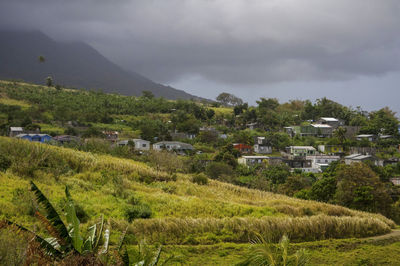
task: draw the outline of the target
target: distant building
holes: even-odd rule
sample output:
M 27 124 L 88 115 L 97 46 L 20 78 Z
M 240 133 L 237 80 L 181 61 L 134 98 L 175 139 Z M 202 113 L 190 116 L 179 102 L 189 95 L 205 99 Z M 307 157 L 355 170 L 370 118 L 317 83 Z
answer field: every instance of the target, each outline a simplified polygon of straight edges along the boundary
M 322 172 L 328 168 L 331 163 L 340 160 L 340 156 L 330 155 L 313 155 L 315 156 L 311 156 L 305 157 L 309 160 L 311 160 L 312 168 L 316 168 L 321 170 Z
M 102 131 L 103 135 L 105 136 L 107 140 L 114 142 L 116 142 L 118 140 L 119 132 L 117 131 Z
M 311 125 L 301 126 L 300 127 L 300 136 L 311 136 L 323 138 L 330 137 L 332 137 L 333 132 L 334 128 L 331 126 L 327 124 L 309 124 Z
M 153 145 L 153 150 L 160 151 L 162 150 L 175 151 L 182 153 L 188 151 L 194 150 L 193 146 L 190 144 L 185 143 L 176 141 L 162 141 L 154 144 Z
M 61 144 L 74 143 L 78 143 L 80 140 L 80 138 L 75 136 L 67 135 L 61 135 L 59 136 L 53 137 L 53 140 L 59 142 Z
M 239 151 L 243 154 L 247 154 L 252 152 L 252 146 L 246 144 L 236 143 L 234 145 L 233 143 L 233 148 Z
M 394 178 L 390 178 L 390 180 L 394 185 L 399 186 L 400 186 L 400 177 L 392 177 Z
M 40 142 L 42 143 L 49 142 L 53 139 L 52 138 L 50 135 L 44 134 L 20 134 L 15 137 L 22 139 L 35 142 Z
M 322 124 L 331 126 L 332 128 L 336 128 L 340 126 L 344 126 L 344 121 L 342 120 L 331 117 L 322 117 L 318 119 L 316 123 L 318 124 Z
M 316 150 L 314 147 L 310 146 L 291 146 L 286 148 L 286 152 L 291 155 L 295 157 L 302 157 L 311 156 L 316 154 Z
M 254 151 L 255 153 L 264 154 L 268 154 L 272 153 L 272 147 L 267 141 L 265 137 L 256 137 L 255 140 Z
M 267 156 L 243 156 L 239 158 L 238 159 L 238 163 L 241 164 L 248 166 L 253 166 L 258 164 L 262 164 L 264 161 L 269 159 L 269 157 Z
M 369 161 L 373 163 L 374 165 L 379 166 L 383 166 L 383 160 L 380 160 L 374 156 L 370 155 L 355 154 L 351 154 L 351 155 L 344 157 L 345 161 L 345 164 L 348 164 L 365 162 Z
M 318 149 L 321 153 L 333 155 L 337 154 L 341 154 L 344 153 L 344 150 L 342 146 L 340 145 L 320 145 L 319 144 Z
M 148 151 L 150 148 L 150 141 L 139 139 L 133 139 L 129 140 L 123 140 L 118 142 L 117 145 L 120 146 L 124 146 L 128 145 L 130 141 L 133 143 L 134 147 L 135 150 L 144 151 Z
M 10 127 L 9 130 L 9 137 L 14 137 L 20 134 L 21 134 L 25 133 L 23 127 Z
M 363 140 L 367 140 L 372 142 L 377 140 L 377 136 L 376 135 L 368 134 L 359 134 L 361 135 L 357 135 L 356 138 L 359 141 Z

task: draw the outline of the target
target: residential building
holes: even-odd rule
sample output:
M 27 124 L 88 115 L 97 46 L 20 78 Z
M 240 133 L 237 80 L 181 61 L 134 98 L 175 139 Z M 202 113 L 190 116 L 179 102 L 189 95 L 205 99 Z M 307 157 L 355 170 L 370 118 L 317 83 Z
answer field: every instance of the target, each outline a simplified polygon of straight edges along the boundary
M 269 159 L 269 157 L 267 156 L 243 156 L 239 158 L 238 159 L 238 163 L 241 164 L 248 166 L 253 166 L 258 164 L 262 164 L 264 161 Z
M 317 168 L 321 170 L 322 172 L 328 168 L 331 163 L 340 160 L 340 156 L 330 155 L 316 155 L 312 156 L 307 156 L 306 158 L 309 160 L 311 160 L 312 168 Z
M 311 125 L 301 126 L 300 129 L 300 135 L 303 136 L 311 136 L 324 138 L 327 137 L 331 137 L 333 133 L 334 128 L 331 126 L 327 124 L 309 124 Z
M 10 127 L 9 130 L 9 137 L 14 137 L 20 134 L 23 134 L 24 132 L 24 131 L 23 127 Z
M 363 140 L 367 140 L 372 142 L 377 140 L 377 136 L 376 135 L 368 134 L 359 134 L 361 135 L 357 135 L 356 138 L 359 141 Z
M 345 164 L 357 163 L 370 161 L 371 162 L 375 165 L 378 166 L 383 166 L 383 160 L 380 160 L 374 156 L 370 155 L 354 154 L 352 154 L 343 158 L 345 159 Z
M 132 142 L 133 145 L 135 150 L 143 151 L 147 151 L 150 150 L 150 141 L 145 140 L 141 139 L 132 139 L 130 140 L 123 140 L 118 142 L 117 145 L 121 146 L 125 146 L 129 144 L 129 142 Z
M 302 157 L 311 156 L 316 154 L 316 150 L 314 147 L 310 146 L 291 146 L 286 148 L 286 152 L 292 156 L 297 157 Z
M 185 143 L 176 141 L 163 141 L 153 144 L 153 150 L 159 151 L 163 150 L 174 151 L 181 153 L 185 153 L 183 152 L 194 150 L 193 146 L 190 144 Z
M 344 152 L 343 146 L 339 145 L 319 145 L 318 147 L 318 151 L 325 154 L 335 155 L 338 154 L 343 154 Z
M 233 143 L 233 148 L 239 151 L 244 154 L 247 154 L 252 152 L 252 146 L 246 144 L 236 143 L 234 145 Z
M 254 151 L 255 153 L 264 154 L 268 154 L 272 153 L 272 147 L 267 141 L 265 137 L 256 137 L 255 140 Z
M 61 135 L 59 136 L 53 137 L 53 140 L 59 142 L 61 144 L 74 143 L 78 143 L 80 140 L 80 138 L 75 136 L 67 135 Z
M 344 124 L 345 124 L 343 120 L 338 119 L 331 117 L 322 117 L 318 119 L 316 123 L 321 124 L 328 125 L 332 127 L 332 128 L 336 128 L 340 126 L 344 126 Z
M 15 137 L 22 139 L 35 142 L 40 142 L 42 143 L 49 142 L 53 139 L 52 138 L 50 135 L 44 134 L 20 134 Z
M 394 185 L 399 186 L 400 186 L 400 177 L 392 177 L 394 178 L 390 178 L 390 180 Z
M 118 139 L 119 132 L 117 131 L 102 131 L 103 134 L 107 140 L 114 142 L 116 142 Z

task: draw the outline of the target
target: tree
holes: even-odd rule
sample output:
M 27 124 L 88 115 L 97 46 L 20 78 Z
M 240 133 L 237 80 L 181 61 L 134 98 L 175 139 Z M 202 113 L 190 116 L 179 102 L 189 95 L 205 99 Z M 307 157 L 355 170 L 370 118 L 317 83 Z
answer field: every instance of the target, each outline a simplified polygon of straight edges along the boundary
M 347 129 L 343 127 L 339 127 L 333 132 L 335 137 L 339 140 L 340 145 L 342 145 L 342 147 L 346 139 L 346 135 Z
M 145 98 L 149 99 L 153 99 L 155 97 L 153 93 L 154 92 L 148 91 L 142 91 L 142 96 Z
M 308 194 L 309 195 L 309 199 L 318 201 L 327 202 L 332 201 L 336 191 L 336 178 L 334 177 L 323 177 L 312 185 L 311 189 Z
M 219 94 L 216 99 L 217 101 L 226 106 L 235 106 L 243 104 L 243 100 L 233 95 L 228 93 L 224 92 L 220 94 Z
M 378 212 L 386 215 L 390 214 L 390 206 L 392 201 L 387 190 L 384 185 L 379 179 L 379 178 L 368 165 L 361 163 L 353 163 L 349 165 L 340 165 L 337 170 L 337 189 L 334 197 L 337 203 L 343 206 L 355 209 L 372 212 Z
M 38 58 L 38 59 L 40 63 L 44 63 L 45 61 L 45 57 L 42 55 L 41 54 Z
M 48 76 L 46 79 L 46 84 L 49 88 L 50 87 L 53 85 L 53 80 L 51 76 Z

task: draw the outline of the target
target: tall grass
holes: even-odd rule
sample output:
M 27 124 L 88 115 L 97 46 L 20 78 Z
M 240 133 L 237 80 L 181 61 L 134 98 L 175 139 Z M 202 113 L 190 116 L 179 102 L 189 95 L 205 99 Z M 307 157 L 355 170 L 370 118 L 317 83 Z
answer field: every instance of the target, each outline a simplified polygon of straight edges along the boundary
M 316 216 L 290 218 L 284 217 L 242 218 L 241 217 L 218 219 L 213 218 L 199 219 L 183 219 L 173 218 L 138 220 L 134 221 L 130 229 L 134 234 L 147 240 L 156 242 L 161 240 L 168 244 L 209 244 L 217 242 L 225 242 L 246 243 L 257 234 L 261 235 L 266 239 L 276 242 L 285 234 L 293 241 L 310 241 L 334 238 L 366 237 L 389 232 L 391 229 L 390 225 L 376 218 L 340 217 L 321 215 Z

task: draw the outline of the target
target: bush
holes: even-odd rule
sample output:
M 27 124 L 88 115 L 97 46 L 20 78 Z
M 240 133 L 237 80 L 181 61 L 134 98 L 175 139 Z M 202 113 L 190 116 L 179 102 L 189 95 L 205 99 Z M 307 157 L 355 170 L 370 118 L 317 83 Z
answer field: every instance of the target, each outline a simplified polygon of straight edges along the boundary
M 11 161 L 8 157 L 3 154 L 0 154 L 0 171 L 5 171 L 10 167 L 12 162 Z
M 212 162 L 207 166 L 206 171 L 207 175 L 214 179 L 217 179 L 223 175 L 230 176 L 232 176 L 234 173 L 232 168 L 230 165 L 220 162 Z
M 192 182 L 197 184 L 200 185 L 204 185 L 208 184 L 208 178 L 205 174 L 201 173 L 199 174 L 193 175 L 193 176 L 191 180 Z
M 151 218 L 152 214 L 152 212 L 150 206 L 146 204 L 142 203 L 142 204 L 132 206 L 127 209 L 125 214 L 129 222 L 131 222 L 136 219 L 142 218 L 143 219 Z

